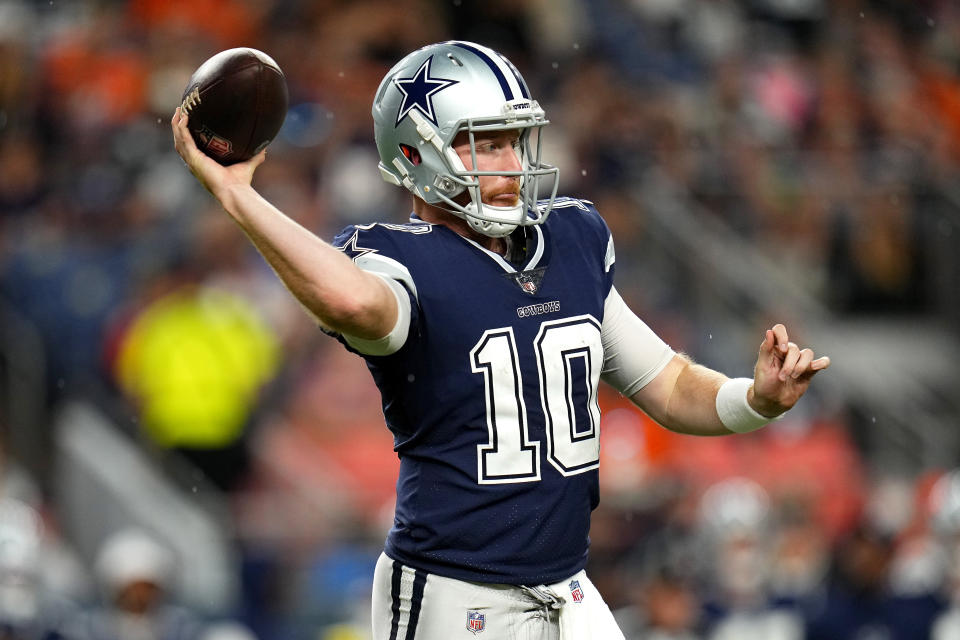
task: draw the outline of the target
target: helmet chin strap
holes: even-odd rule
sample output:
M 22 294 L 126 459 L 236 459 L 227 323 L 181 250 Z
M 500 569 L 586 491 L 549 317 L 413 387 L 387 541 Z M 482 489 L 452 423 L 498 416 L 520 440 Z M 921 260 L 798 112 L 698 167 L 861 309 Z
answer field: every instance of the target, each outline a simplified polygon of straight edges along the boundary
M 473 230 L 485 236 L 495 238 L 507 237 L 520 225 L 510 222 L 499 222 L 494 219 L 506 216 L 519 220 L 522 214 L 523 208 L 522 200 L 512 207 L 496 207 L 480 201 L 478 206 L 479 194 L 466 204 L 460 204 L 445 196 L 441 196 L 445 203 L 437 203 L 433 205 L 446 211 L 466 221 Z M 468 189 L 479 189 L 475 186 L 465 188 L 464 192 Z
M 513 207 L 494 207 L 484 204 L 480 204 L 488 220 L 476 216 L 477 208 L 476 203 L 472 202 L 464 206 L 465 213 L 464 217 L 472 229 L 488 237 L 499 238 L 507 236 L 517 228 L 517 224 L 492 221 L 488 219 L 504 213 L 510 213 L 519 218 L 522 211 L 522 205 L 518 204 Z

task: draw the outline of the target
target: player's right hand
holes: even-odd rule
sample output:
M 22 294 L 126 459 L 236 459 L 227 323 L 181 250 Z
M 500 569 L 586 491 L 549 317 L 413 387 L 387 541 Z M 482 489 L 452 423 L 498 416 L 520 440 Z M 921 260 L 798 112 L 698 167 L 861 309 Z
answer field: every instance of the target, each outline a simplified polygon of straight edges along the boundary
M 187 127 L 188 115 L 178 106 L 171 120 L 175 148 L 193 174 L 207 190 L 221 201 L 228 190 L 235 186 L 249 186 L 257 167 L 265 160 L 266 151 L 262 150 L 256 155 L 246 161 L 227 166 L 222 166 L 199 149 Z

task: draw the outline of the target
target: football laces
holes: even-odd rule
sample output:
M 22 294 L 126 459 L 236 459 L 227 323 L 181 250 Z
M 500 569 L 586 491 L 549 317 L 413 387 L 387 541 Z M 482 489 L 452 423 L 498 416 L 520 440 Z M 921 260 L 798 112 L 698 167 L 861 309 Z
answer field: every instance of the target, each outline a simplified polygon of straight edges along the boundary
M 189 114 L 192 108 L 201 103 L 201 100 L 199 91 L 199 87 L 195 87 L 192 91 L 188 93 L 181 104 L 181 110 Z

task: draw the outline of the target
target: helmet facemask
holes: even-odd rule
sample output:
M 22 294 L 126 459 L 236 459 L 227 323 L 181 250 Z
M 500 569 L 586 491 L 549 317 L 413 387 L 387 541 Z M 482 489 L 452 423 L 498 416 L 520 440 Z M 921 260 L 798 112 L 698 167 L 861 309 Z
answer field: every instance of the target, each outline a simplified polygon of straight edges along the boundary
M 457 189 L 451 197 L 441 189 L 436 190 L 444 208 L 465 219 L 474 231 L 490 237 L 506 236 L 519 226 L 542 224 L 549 214 L 557 191 L 557 169 L 542 162 L 542 129 L 548 122 L 542 118 L 542 111 L 533 103 L 540 117 L 526 121 L 505 121 L 501 118 L 491 119 L 468 119 L 461 124 L 445 144 L 445 159 L 448 165 L 448 173 L 438 175 L 438 181 L 451 180 Z M 520 170 L 479 170 L 476 145 L 478 135 L 515 130 L 519 132 L 518 146 L 514 149 L 519 161 Z M 516 177 L 519 183 L 519 196 L 514 206 L 499 206 L 483 202 L 480 179 L 485 176 Z M 452 145 L 459 132 L 467 132 L 472 170 L 468 170 Z M 469 199 L 464 205 L 453 198 L 465 192 Z M 540 203 L 542 180 L 548 180 L 544 193 L 547 197 Z

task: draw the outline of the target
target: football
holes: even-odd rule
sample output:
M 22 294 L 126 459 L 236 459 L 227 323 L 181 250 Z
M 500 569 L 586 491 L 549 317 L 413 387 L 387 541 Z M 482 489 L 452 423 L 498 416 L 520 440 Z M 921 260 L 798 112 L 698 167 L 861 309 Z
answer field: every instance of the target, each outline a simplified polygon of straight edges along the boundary
M 225 50 L 209 58 L 193 74 L 183 94 L 181 108 L 188 116 L 188 127 L 198 147 L 221 164 L 228 165 L 246 160 L 257 154 L 273 140 L 284 122 L 288 105 L 288 91 L 284 75 L 275 61 L 266 54 L 256 49 L 243 47 Z

